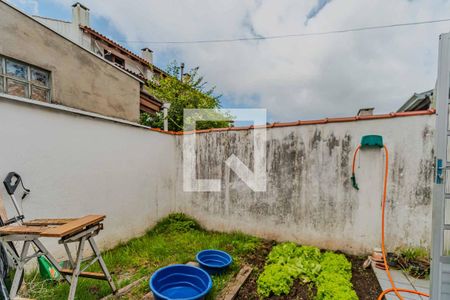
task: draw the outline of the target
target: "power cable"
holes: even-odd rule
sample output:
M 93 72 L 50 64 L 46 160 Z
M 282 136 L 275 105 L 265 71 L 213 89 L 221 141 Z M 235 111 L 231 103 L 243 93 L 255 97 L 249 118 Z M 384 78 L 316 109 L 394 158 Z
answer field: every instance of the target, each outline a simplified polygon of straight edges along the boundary
M 122 40 L 118 42 L 130 43 L 153 44 L 196 44 L 219 43 L 241 42 L 246 41 L 271 40 L 277 39 L 296 38 L 316 36 L 321 36 L 335 34 L 373 30 L 401 27 L 409 26 L 413 26 L 437 23 L 448 22 L 450 21 L 450 17 L 445 19 L 439 19 L 423 21 L 403 23 L 398 23 L 385 25 L 381 25 L 361 27 L 337 30 L 319 32 L 303 33 L 288 34 L 278 35 L 264 36 L 246 37 L 237 38 L 217 39 L 203 40 L 171 41 L 144 41 Z

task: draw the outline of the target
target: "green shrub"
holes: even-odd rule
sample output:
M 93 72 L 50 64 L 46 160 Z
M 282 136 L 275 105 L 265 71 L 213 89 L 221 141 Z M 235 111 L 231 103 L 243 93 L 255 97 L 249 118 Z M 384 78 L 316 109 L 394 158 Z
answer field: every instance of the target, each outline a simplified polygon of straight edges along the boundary
M 175 232 L 187 232 L 193 230 L 202 230 L 202 229 L 198 222 L 195 220 L 182 213 L 173 213 L 164 218 L 157 223 L 153 229 L 149 232 L 150 234 L 154 233 L 158 234 L 160 233 Z

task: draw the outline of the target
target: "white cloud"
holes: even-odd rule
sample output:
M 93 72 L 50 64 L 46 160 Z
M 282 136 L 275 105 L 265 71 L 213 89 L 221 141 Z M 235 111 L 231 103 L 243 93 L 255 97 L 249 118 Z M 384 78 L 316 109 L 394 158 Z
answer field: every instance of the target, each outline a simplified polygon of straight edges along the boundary
M 223 44 L 175 45 L 147 45 L 155 51 L 155 56 L 174 54 L 189 65 L 200 67 L 206 78 L 217 86 L 218 91 L 231 98 L 233 106 L 250 105 L 267 108 L 274 120 L 290 120 L 354 114 L 360 107 L 375 106 L 377 112 L 395 111 L 414 92 L 420 92 L 433 87 L 436 78 L 438 34 L 449 30 L 450 25 L 446 23 L 304 38 Z M 223 1 L 211 0 L 159 1 L 137 0 L 132 2 L 115 0 L 105 1 L 87 0 L 83 3 L 91 8 L 91 14 L 107 18 L 129 40 L 191 40 L 323 31 L 356 27 L 427 20 L 449 17 L 450 2 L 441 0 L 392 1 L 353 0 L 317 1 L 273 0 L 263 1 L 237 0 Z M 305 24 L 306 17 L 318 4 L 327 2 L 327 5 Z M 72 1 L 65 0 L 69 6 Z

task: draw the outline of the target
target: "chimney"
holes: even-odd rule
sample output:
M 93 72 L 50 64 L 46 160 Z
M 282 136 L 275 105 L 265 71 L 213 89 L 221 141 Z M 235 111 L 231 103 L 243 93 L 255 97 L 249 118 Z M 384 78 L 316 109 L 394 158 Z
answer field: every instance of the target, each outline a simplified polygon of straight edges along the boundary
M 357 112 L 357 116 L 372 116 L 374 111 L 374 110 L 373 106 L 372 108 L 363 108 L 359 109 L 358 114 Z
M 76 2 L 76 3 L 72 5 L 72 23 L 77 26 L 81 25 L 84 26 L 90 26 L 90 21 L 89 10 L 90 9 L 78 2 Z
M 153 51 L 151 49 L 147 48 L 143 48 L 142 50 L 141 48 L 141 54 L 142 58 L 143 58 L 152 64 L 153 64 Z
M 171 104 L 167 102 L 162 104 L 164 105 L 162 106 L 163 110 L 163 116 L 164 120 L 163 121 L 163 125 L 164 131 L 168 131 L 168 112 L 170 108 Z

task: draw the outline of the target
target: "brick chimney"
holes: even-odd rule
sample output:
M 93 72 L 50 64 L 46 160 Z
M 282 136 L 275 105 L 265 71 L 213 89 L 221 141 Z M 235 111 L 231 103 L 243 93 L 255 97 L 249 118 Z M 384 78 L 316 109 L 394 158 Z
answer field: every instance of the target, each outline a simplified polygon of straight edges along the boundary
M 76 2 L 76 3 L 72 5 L 72 23 L 77 26 L 81 25 L 84 26 L 90 26 L 90 21 L 89 10 L 90 9 L 78 2 Z
M 153 51 L 150 49 L 146 47 L 146 48 L 141 49 L 141 54 L 142 58 L 143 58 L 152 64 L 153 64 Z

